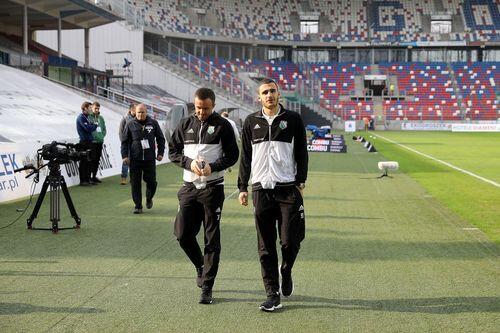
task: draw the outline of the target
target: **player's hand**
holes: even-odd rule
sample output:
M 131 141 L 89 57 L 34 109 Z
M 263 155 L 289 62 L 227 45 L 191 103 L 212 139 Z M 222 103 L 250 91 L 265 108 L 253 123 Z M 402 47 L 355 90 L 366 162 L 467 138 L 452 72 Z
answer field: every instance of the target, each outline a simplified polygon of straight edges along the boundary
M 239 195 L 239 201 L 242 206 L 247 206 L 248 204 L 248 192 L 240 192 Z
M 296 186 L 300 193 L 301 197 L 303 197 L 303 191 L 305 191 L 298 186 Z
M 156 159 L 158 160 L 156 161 L 162 161 L 163 157 L 162 155 L 158 155 Z
M 205 167 L 201 170 L 203 176 L 209 176 L 211 173 L 212 172 L 209 163 L 205 163 Z
M 195 173 L 196 175 L 201 176 L 202 176 L 202 171 L 199 167 L 198 162 L 197 160 L 192 160 L 190 167 L 191 171 Z
M 130 161 L 128 157 L 124 158 L 123 158 L 122 162 L 124 163 L 122 164 L 129 165 L 130 163 Z

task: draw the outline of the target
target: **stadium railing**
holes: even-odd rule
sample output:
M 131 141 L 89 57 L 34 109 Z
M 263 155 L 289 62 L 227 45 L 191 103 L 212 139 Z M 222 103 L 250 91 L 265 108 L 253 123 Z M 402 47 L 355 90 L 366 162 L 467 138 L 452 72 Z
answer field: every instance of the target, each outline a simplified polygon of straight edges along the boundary
M 154 119 L 161 120 L 166 120 L 166 116 L 169 111 L 164 109 L 160 106 L 155 104 L 136 96 L 129 95 L 113 89 L 97 86 L 97 94 L 110 100 L 120 103 L 128 108 L 132 104 L 144 104 L 148 112 Z
M 163 59 L 188 73 L 198 79 L 206 83 L 213 89 L 223 93 L 226 98 L 237 101 L 238 103 L 243 104 L 252 109 L 259 107 L 255 99 L 255 95 L 250 86 L 246 84 L 239 78 L 233 75 L 228 71 L 224 72 L 214 66 L 187 52 L 173 45 L 161 50 L 156 50 L 149 46 L 145 45 L 144 52 L 155 56 L 159 56 Z

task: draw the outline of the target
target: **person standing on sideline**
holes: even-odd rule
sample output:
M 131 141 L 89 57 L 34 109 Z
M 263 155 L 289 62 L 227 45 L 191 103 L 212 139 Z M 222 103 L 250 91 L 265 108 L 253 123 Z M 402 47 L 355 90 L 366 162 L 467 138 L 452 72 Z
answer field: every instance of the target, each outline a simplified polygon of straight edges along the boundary
M 175 164 L 184 169 L 183 174 L 184 183 L 178 192 L 179 208 L 174 227 L 174 233 L 178 240 L 181 247 L 195 267 L 197 272 L 197 285 L 202 291 L 199 303 L 204 304 L 212 304 L 212 290 L 218 269 L 221 249 L 220 234 L 220 222 L 224 199 L 224 170 L 235 164 L 238 158 L 239 152 L 231 125 L 213 110 L 215 106 L 215 93 L 209 88 L 200 88 L 194 93 L 195 113 L 183 119 L 174 131 L 169 144 L 169 158 Z M 203 222 L 204 229 L 204 256 L 202 252 L 196 238 Z
M 106 135 L 106 127 L 104 119 L 100 114 L 100 102 L 94 102 L 91 107 L 92 111 L 89 115 L 88 120 L 97 126 L 96 131 L 92 132 L 93 138 L 92 144 L 93 148 L 92 150 L 94 153 L 90 166 L 90 180 L 95 183 L 101 183 L 101 180 L 97 176 L 100 161 L 102 154 L 104 138 Z
M 162 161 L 165 148 L 165 138 L 158 122 L 147 115 L 147 111 L 144 104 L 138 104 L 135 108 L 135 118 L 125 124 L 121 145 L 122 162 L 130 166 L 130 178 L 132 197 L 135 205 L 134 214 L 141 214 L 143 211 L 142 201 L 141 178 L 146 182 L 146 208 L 150 210 L 153 206 L 153 198 L 157 188 L 156 173 L 156 161 Z M 155 147 L 157 144 L 157 153 L 155 153 Z
M 93 132 L 96 130 L 97 126 L 90 121 L 89 122 L 88 116 L 90 112 L 91 102 L 84 102 L 81 106 L 81 114 L 79 114 L 76 120 L 76 124 L 77 130 L 79 137 L 79 150 L 84 151 L 88 150 L 92 150 Z M 90 180 L 90 162 L 85 158 L 79 161 L 79 170 L 80 186 L 88 186 L 92 184 L 97 184 Z
M 246 117 L 242 131 L 242 147 L 238 183 L 240 205 L 248 206 L 248 186 L 251 173 L 252 194 L 262 276 L 268 299 L 259 306 L 261 310 L 270 312 L 282 308 L 280 296 L 280 285 L 279 276 L 281 272 L 281 294 L 287 298 L 293 291 L 292 268 L 305 235 L 305 214 L 302 194 L 307 176 L 308 166 L 308 157 L 305 128 L 299 114 L 285 109 L 279 102 L 280 94 L 276 82 L 270 79 L 264 79 L 259 83 L 258 96 L 263 109 Z M 279 269 L 276 246 L 277 230 L 280 238 L 282 261 Z
M 135 104 L 131 103 L 128 110 L 126 115 L 121 119 L 119 126 L 119 132 L 120 142 L 123 141 L 123 134 L 126 123 L 135 118 Z M 121 185 L 125 185 L 127 184 L 127 180 L 129 168 L 128 164 L 126 164 L 122 161 L 121 181 L 120 182 Z

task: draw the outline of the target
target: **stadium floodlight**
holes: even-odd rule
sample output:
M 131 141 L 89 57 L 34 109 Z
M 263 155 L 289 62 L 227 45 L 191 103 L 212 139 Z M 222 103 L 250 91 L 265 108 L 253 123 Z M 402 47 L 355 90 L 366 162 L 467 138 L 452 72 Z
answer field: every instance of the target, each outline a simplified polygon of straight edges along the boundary
M 383 171 L 383 174 L 377 178 L 389 177 L 392 178 L 392 177 L 388 175 L 388 170 L 398 170 L 399 166 L 399 163 L 394 161 L 380 161 L 382 162 L 378 162 L 378 166 L 379 170 Z

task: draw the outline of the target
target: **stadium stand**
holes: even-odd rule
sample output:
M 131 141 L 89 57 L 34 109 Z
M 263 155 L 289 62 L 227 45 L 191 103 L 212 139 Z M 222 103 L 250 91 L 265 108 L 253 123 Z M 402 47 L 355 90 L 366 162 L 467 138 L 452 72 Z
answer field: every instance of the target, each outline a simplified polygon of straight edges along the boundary
M 500 78 L 496 63 L 480 63 L 472 64 L 454 63 L 451 69 L 447 63 L 438 62 L 414 63 L 384 63 L 378 65 L 380 72 L 397 78 L 397 90 L 407 100 L 388 99 L 383 101 L 383 108 L 388 120 L 462 120 L 467 118 L 475 120 L 496 120 L 499 116 L 497 109 L 496 84 Z M 319 97 L 322 107 L 345 119 L 360 119 L 373 116 L 374 104 L 373 100 L 349 100 L 355 90 L 355 77 L 372 74 L 372 67 L 367 64 L 325 63 L 312 63 L 307 66 L 300 66 L 292 62 L 280 61 L 254 61 L 226 60 L 222 58 L 206 60 L 220 71 L 235 74 L 239 71 L 253 71 L 257 68 L 263 69 L 263 74 L 276 80 L 283 91 L 294 91 L 301 81 L 320 81 Z M 453 85 L 454 76 L 457 76 L 458 88 Z
M 368 36 L 367 31 L 368 24 L 366 8 L 368 1 L 331 0 L 327 1 L 314 0 L 312 2 L 315 9 L 328 18 L 332 28 L 330 33 L 325 33 L 320 36 L 321 40 L 326 42 L 337 41 L 347 41 L 352 42 L 365 41 Z
M 436 13 L 435 1 L 431 0 L 416 1 L 410 0 L 382 0 L 368 1 L 330 0 L 326 1 L 310 0 L 313 11 L 328 19 L 329 28 L 319 34 L 319 40 L 325 42 L 414 42 L 418 41 L 427 42 L 444 40 L 461 41 L 499 41 L 500 17 L 497 0 L 441 0 L 443 13 L 462 18 L 465 30 L 443 35 L 436 33 L 431 33 L 429 29 L 424 29 L 427 18 Z M 243 3 L 232 0 L 194 1 L 183 3 L 173 0 L 160 1 L 148 0 L 126 0 L 134 8 L 147 26 L 163 31 L 175 32 L 201 36 L 219 36 L 237 39 L 249 39 L 283 41 L 311 41 L 311 35 L 301 33 L 292 27 L 291 16 L 301 13 L 301 2 L 297 0 L 289 1 L 280 0 L 269 3 L 254 0 Z M 193 23 L 186 13 L 186 7 L 190 6 L 212 12 L 218 20 L 214 26 L 201 26 Z
M 498 63 L 454 63 L 453 67 L 462 94 L 466 112 L 468 118 L 475 120 L 495 119 L 500 118 L 500 113 L 498 107 L 498 103 L 496 82 L 500 82 L 500 73 L 497 69 Z

